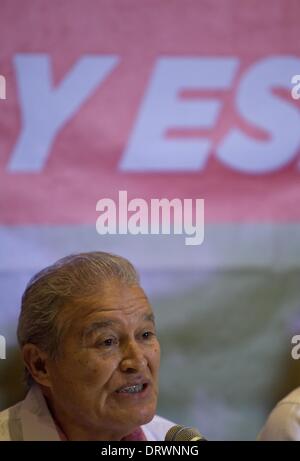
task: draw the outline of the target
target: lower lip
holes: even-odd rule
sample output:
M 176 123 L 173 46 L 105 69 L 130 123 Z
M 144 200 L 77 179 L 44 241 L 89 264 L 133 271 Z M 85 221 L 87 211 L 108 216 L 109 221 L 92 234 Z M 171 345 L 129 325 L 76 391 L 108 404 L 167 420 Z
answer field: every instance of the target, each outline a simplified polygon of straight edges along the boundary
M 149 396 L 150 392 L 150 385 L 148 384 L 146 384 L 142 390 L 142 391 L 134 393 L 126 392 L 115 392 L 115 396 L 116 394 L 119 398 L 132 399 L 142 399 Z

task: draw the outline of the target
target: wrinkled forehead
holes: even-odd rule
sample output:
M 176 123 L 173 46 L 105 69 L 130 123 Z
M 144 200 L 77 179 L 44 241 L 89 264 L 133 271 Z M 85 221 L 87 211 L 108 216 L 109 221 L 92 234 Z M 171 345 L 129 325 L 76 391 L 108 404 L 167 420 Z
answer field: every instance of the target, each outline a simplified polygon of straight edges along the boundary
M 91 322 L 94 318 L 101 319 L 113 318 L 118 317 L 123 318 L 127 317 L 142 318 L 148 315 L 153 315 L 151 306 L 145 293 L 141 286 L 137 285 L 129 285 L 113 280 L 99 286 L 99 290 L 96 290 L 91 294 L 72 301 L 66 304 L 59 319 L 60 326 L 63 328 L 72 328 L 73 332 L 82 330 L 87 323 Z

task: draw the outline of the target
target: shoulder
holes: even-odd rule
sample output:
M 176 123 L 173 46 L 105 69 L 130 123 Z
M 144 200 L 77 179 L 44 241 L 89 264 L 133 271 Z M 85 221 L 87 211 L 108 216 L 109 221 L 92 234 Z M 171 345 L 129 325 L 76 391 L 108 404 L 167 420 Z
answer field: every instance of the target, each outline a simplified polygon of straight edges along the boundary
M 0 412 L 0 441 L 8 441 L 10 440 L 9 429 L 9 409 L 3 410 L 5 411 Z
M 4 441 L 21 440 L 22 438 L 21 432 L 21 427 L 19 415 L 21 403 L 15 405 L 0 412 L 0 441 Z
M 171 427 L 175 425 L 175 423 L 168 420 L 157 415 L 155 415 L 151 422 L 143 426 L 142 427 L 148 441 L 164 441 L 165 437 L 166 434 Z
M 300 388 L 297 388 L 278 403 L 270 414 L 265 424 L 258 437 L 258 440 L 265 441 L 269 441 L 300 440 Z

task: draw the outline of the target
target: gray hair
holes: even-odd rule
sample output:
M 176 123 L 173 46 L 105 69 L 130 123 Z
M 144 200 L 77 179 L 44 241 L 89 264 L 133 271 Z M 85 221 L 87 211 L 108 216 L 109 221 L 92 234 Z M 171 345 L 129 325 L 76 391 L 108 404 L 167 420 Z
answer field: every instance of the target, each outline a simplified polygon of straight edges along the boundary
M 22 297 L 21 312 L 19 318 L 17 333 L 18 341 L 21 348 L 28 343 L 35 344 L 48 354 L 53 360 L 59 356 L 62 334 L 57 325 L 57 318 L 64 306 L 71 301 L 79 300 L 96 292 L 105 283 L 114 279 L 128 285 L 139 285 L 139 277 L 133 265 L 126 258 L 103 252 L 87 252 L 68 256 L 61 259 L 37 273 L 29 282 Z M 32 385 L 34 381 L 27 369 L 25 369 L 25 380 L 28 386 Z

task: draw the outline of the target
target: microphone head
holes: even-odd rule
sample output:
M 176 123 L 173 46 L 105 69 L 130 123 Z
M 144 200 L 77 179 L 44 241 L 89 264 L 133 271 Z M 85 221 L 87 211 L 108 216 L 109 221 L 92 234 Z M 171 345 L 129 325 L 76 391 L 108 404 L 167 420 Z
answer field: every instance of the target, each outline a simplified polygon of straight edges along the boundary
M 179 425 L 174 425 L 176 426 L 171 427 L 166 434 L 165 439 L 165 441 L 204 441 L 206 440 L 203 436 L 197 429 Z

